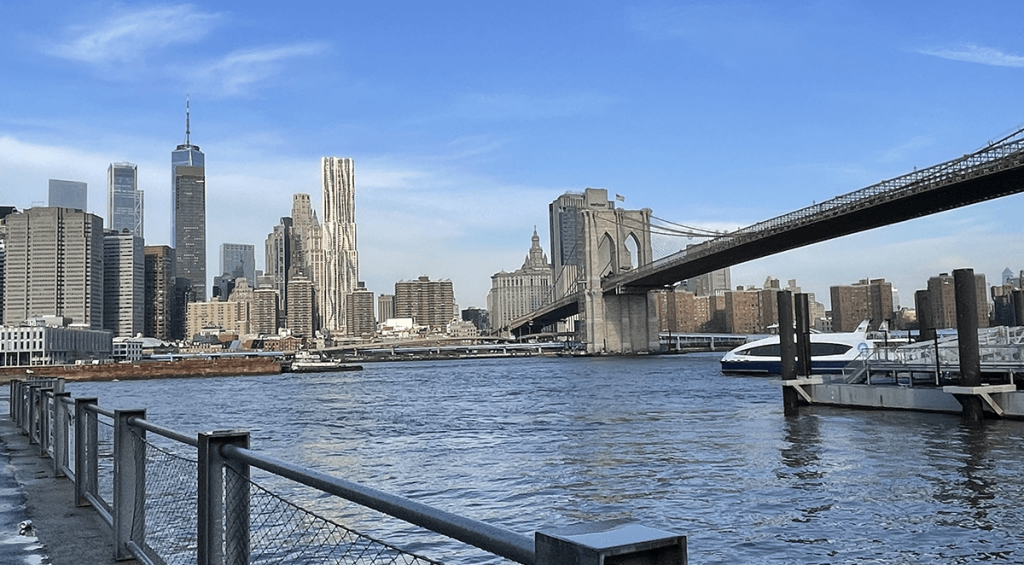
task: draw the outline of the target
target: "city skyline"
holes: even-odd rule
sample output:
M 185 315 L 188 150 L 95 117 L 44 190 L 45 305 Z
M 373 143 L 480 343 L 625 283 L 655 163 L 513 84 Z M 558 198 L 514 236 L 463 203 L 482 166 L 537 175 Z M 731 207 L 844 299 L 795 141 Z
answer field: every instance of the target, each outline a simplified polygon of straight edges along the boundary
M 210 219 L 205 256 L 214 266 L 219 242 L 259 243 L 287 211 L 292 193 L 318 194 L 317 158 L 342 154 L 359 162 L 359 241 L 362 277 L 374 292 L 388 292 L 394 282 L 424 275 L 452 279 L 460 306 L 484 306 L 491 273 L 517 268 L 530 227 L 547 225 L 547 205 L 562 193 L 597 186 L 626 197 L 623 208 L 652 208 L 658 217 L 719 230 L 740 227 L 968 152 L 1024 121 L 1015 99 L 1024 66 L 1024 42 L 1011 24 L 1024 8 L 1012 3 L 973 7 L 913 3 L 877 10 L 859 6 L 797 5 L 771 8 L 731 3 L 677 7 L 596 3 L 583 8 L 545 7 L 546 18 L 531 17 L 534 7 L 351 7 L 344 10 L 352 32 L 339 39 L 331 23 L 341 8 L 331 5 L 291 7 L 227 2 L 214 9 L 185 4 L 12 6 L 0 35 L 9 56 L 0 66 L 11 81 L 0 118 L 0 203 L 24 209 L 44 200 L 49 178 L 88 182 L 92 212 L 103 216 L 105 171 L 111 162 L 136 162 L 147 202 L 146 245 L 171 244 L 166 147 L 180 139 L 180 100 L 191 93 L 204 148 L 215 151 L 215 167 L 207 169 Z M 793 251 L 734 267 L 733 278 L 757 283 L 769 274 L 799 281 L 824 299 L 829 285 L 885 276 L 906 300 L 933 274 L 969 266 L 993 281 L 1024 252 L 1015 221 L 1024 209 L 1024 197 L 1014 196 Z M 684 243 L 655 241 L 661 254 Z M 37 20 L 43 8 L 53 15 L 44 26 Z M 541 230 L 542 247 L 551 254 L 547 230 Z

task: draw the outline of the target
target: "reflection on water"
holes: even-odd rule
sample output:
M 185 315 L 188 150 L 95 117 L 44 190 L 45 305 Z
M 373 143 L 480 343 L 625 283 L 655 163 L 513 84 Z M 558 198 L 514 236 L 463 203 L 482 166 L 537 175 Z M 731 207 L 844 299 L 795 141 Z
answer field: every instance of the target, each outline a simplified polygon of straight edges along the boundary
M 964 428 L 956 416 L 807 407 L 796 419 L 781 416 L 781 392 L 764 379 L 721 375 L 715 355 L 622 359 L 525 359 L 367 365 L 361 373 L 70 384 L 73 395 L 97 395 L 105 407 L 147 407 L 152 421 L 183 431 L 249 428 L 254 448 L 352 480 L 524 533 L 579 521 L 625 518 L 688 535 L 690 560 L 695 563 L 965 563 L 996 559 L 1024 563 L 1024 513 L 1019 506 L 1024 497 L 1024 422 L 1005 421 Z M 276 481 L 273 486 L 321 512 L 360 529 L 452 563 L 496 563 L 501 561 L 436 539 L 348 503 Z

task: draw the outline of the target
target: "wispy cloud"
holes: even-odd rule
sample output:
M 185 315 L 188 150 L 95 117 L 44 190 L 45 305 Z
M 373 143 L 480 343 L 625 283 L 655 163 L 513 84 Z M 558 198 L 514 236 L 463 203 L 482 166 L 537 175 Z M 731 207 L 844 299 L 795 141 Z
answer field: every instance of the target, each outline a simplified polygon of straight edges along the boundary
M 792 33 L 791 25 L 771 11 L 766 11 L 753 4 L 691 3 L 683 6 L 667 6 L 632 9 L 628 12 L 627 29 L 639 36 L 654 40 L 673 39 L 687 41 L 696 47 L 708 49 L 732 49 L 738 47 L 745 51 L 749 45 L 758 45 L 759 49 L 778 43 Z
M 194 79 L 200 87 L 204 87 L 221 96 L 232 96 L 248 94 L 258 84 L 275 75 L 285 68 L 287 62 L 299 58 L 316 56 L 325 53 L 329 47 L 326 42 L 305 42 L 288 45 L 250 48 L 237 50 L 208 65 L 197 72 Z
M 994 66 L 1009 67 L 1024 67 L 1024 56 L 1007 53 L 995 48 L 980 46 L 972 44 L 967 44 L 952 48 L 926 49 L 919 49 L 919 53 L 950 60 Z
M 922 135 L 917 135 L 912 137 L 908 140 L 896 146 L 887 148 L 881 155 L 879 159 L 882 163 L 896 163 L 903 162 L 919 150 L 933 145 L 934 141 L 931 137 Z
M 126 63 L 140 60 L 150 51 L 173 45 L 195 43 L 209 34 L 222 18 L 219 14 L 203 12 L 189 4 L 176 6 L 157 6 L 132 11 L 122 10 L 102 21 L 72 28 L 66 41 L 44 48 L 49 54 L 66 59 L 102 65 L 116 63 Z
M 510 93 L 485 94 L 477 93 L 464 95 L 456 101 L 451 113 L 456 117 L 489 120 L 520 119 L 538 119 L 559 118 L 580 115 L 590 115 L 602 112 L 615 102 L 615 97 L 595 92 L 582 92 L 553 96 L 539 96 L 530 94 Z

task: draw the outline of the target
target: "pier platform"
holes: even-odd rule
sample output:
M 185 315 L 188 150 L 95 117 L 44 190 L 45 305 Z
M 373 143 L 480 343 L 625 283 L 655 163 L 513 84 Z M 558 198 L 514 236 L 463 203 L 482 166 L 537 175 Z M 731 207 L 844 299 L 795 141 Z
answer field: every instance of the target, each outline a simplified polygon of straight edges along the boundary
M 796 386 L 803 399 L 810 404 L 872 409 L 893 409 L 958 414 L 962 413 L 962 406 L 957 399 L 957 395 L 973 395 L 982 397 L 986 413 L 999 417 L 1024 420 L 1024 391 L 1016 390 L 1015 385 L 997 384 L 976 387 L 940 386 L 896 384 L 848 384 L 840 378 L 831 379 L 827 376 L 775 382 L 783 386 Z
M 0 402 L 0 564 L 29 565 L 134 564 L 135 560 L 115 562 L 114 557 L 113 538 L 110 528 L 92 507 L 74 507 L 74 486 L 69 479 L 54 477 L 52 459 L 40 457 L 38 446 L 29 444 L 27 436 L 22 435 L 8 416 L 7 401 Z M 30 520 L 32 527 L 22 534 L 22 524 Z M 6 387 L 1 387 L 0 397 L 6 399 L 8 395 Z

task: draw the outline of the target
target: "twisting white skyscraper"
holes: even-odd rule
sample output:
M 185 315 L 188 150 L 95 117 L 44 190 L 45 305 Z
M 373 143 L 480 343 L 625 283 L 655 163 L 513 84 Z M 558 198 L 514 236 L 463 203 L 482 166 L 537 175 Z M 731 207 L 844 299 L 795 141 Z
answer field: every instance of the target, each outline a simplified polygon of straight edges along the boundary
M 320 291 L 318 309 L 321 315 L 322 328 L 335 331 L 344 329 L 346 322 L 345 302 L 346 295 L 354 291 L 358 280 L 358 263 L 355 214 L 355 187 L 354 164 L 352 158 L 324 157 L 321 162 L 322 170 L 323 235 L 322 244 L 324 258 L 323 281 L 314 281 Z

